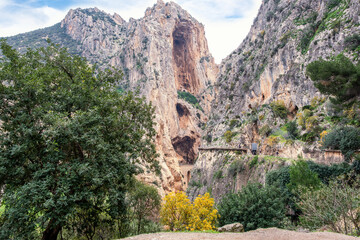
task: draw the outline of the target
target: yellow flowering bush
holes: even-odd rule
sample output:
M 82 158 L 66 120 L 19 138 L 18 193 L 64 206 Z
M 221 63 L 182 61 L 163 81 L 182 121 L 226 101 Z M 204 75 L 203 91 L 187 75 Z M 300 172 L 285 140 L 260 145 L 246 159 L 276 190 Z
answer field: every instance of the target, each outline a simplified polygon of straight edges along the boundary
M 182 230 L 186 230 L 189 223 L 190 218 L 193 211 L 193 207 L 190 201 L 184 192 L 178 192 L 174 193 L 170 193 L 164 197 L 164 202 L 162 206 L 160 211 L 161 223 L 165 225 L 168 225 L 171 231 Z
M 322 145 L 324 137 L 329 133 L 326 131 L 324 131 L 320 133 L 320 142 Z
M 184 192 L 179 192 L 175 193 L 171 193 L 165 196 L 164 201 L 162 207 L 160 211 L 161 223 L 168 226 L 171 231 L 193 230 L 211 230 L 215 229 L 215 224 L 218 217 L 218 211 L 214 207 L 214 199 L 210 197 L 209 193 L 204 194 L 203 196 L 199 195 L 192 204 Z
M 269 136 L 266 140 L 266 144 L 270 146 L 271 147 L 272 147 L 279 142 L 279 138 L 278 136 L 274 136 L 273 135 Z
M 195 200 L 193 204 L 193 211 L 190 219 L 190 223 L 188 226 L 190 231 L 199 230 L 211 230 L 215 229 L 215 224 L 217 219 L 219 215 L 217 210 L 214 207 L 214 199 L 210 197 L 210 193 L 207 193 L 202 196 L 200 194 Z

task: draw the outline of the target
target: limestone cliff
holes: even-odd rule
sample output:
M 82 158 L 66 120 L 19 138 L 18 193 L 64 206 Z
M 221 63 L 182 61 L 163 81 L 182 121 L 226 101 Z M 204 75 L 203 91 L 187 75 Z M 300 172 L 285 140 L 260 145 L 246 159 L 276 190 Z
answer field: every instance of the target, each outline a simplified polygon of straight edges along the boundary
M 335 124 L 325 117 L 335 111 L 331 107 L 331 103 L 322 96 L 305 73 L 307 64 L 320 58 L 327 59 L 342 52 L 348 57 L 355 61 L 359 57 L 357 53 L 347 47 L 347 40 L 353 36 L 360 33 L 360 23 L 359 18 L 360 4 L 359 0 L 339 0 L 335 1 L 321 0 L 312 1 L 308 0 L 291 1 L 287 0 L 264 0 L 248 35 L 238 48 L 222 61 L 215 86 L 216 95 L 212 107 L 212 113 L 207 124 L 202 142 L 202 146 L 227 146 L 249 148 L 252 142 L 259 143 L 260 155 L 272 155 L 278 158 L 285 157 L 296 159 L 300 156 L 328 164 L 339 161 L 340 157 L 332 157 L 339 153 L 322 152 L 319 148 L 320 134 Z M 189 192 L 192 198 L 199 193 L 204 193 L 210 189 L 214 190 L 214 184 L 217 190 L 216 197 L 225 193 L 228 188 L 224 185 L 219 185 L 222 181 L 229 186 L 239 186 L 236 180 L 228 176 L 228 170 L 222 171 L 223 177 L 216 179 L 216 173 L 225 168 L 227 164 L 219 165 L 218 162 L 225 162 L 228 152 L 219 152 L 214 160 L 214 152 L 202 151 L 194 167 Z M 290 139 L 287 130 L 287 123 L 291 120 L 304 121 L 303 126 L 298 126 L 300 139 Z M 249 174 L 249 156 L 240 159 L 245 170 L 238 171 L 237 178 L 246 178 Z M 202 173 L 202 178 L 196 177 L 198 173 Z M 247 179 L 260 180 L 249 176 Z M 265 171 L 259 175 L 264 177 Z M 283 114 L 278 111 L 283 108 Z
M 130 19 L 128 23 L 117 14 L 111 15 L 96 8 L 70 10 L 65 18 L 61 23 L 49 28 L 13 37 L 8 39 L 9 43 L 22 50 L 28 37 L 34 38 L 31 44 L 41 46 L 47 37 L 52 38 L 54 42 L 62 44 L 74 52 L 80 54 L 100 67 L 106 67 L 110 65 L 121 68 L 124 74 L 124 79 L 119 82 L 119 91 L 128 90 L 136 90 L 156 107 L 156 127 L 157 131 L 156 142 L 162 174 L 158 177 L 145 169 L 145 173 L 141 176 L 142 180 L 156 185 L 165 192 L 184 189 L 186 184 L 180 168 L 180 164 L 193 163 L 197 156 L 202 132 L 201 128 L 207 120 L 207 115 L 210 110 L 210 103 L 213 98 L 213 93 L 210 87 L 215 81 L 218 69 L 209 51 L 203 25 L 196 20 L 178 5 L 172 2 L 166 4 L 160 0 L 151 8 L 147 9 L 143 18 L 139 19 Z

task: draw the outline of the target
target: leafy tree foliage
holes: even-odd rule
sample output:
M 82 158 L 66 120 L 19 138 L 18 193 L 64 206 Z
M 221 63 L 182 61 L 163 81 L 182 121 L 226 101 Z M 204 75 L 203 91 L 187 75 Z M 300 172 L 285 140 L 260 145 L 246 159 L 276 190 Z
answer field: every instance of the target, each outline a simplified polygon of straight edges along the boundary
M 291 121 L 286 124 L 286 128 L 289 134 L 289 138 L 292 139 L 297 139 L 299 135 L 298 128 L 297 130 L 297 125 L 296 121 Z
M 169 226 L 170 230 L 174 231 L 181 230 L 192 230 L 190 231 L 199 230 L 212 230 L 215 228 L 215 224 L 218 217 L 218 211 L 214 207 L 214 199 L 210 197 L 209 193 L 203 194 L 205 195 L 200 195 L 195 199 L 193 205 L 190 201 L 184 192 L 179 192 L 175 193 L 171 193 L 165 196 L 163 205 L 160 212 L 161 220 L 162 223 Z
M 2 40 L 1 49 L 4 56 L 0 61 L 0 119 L 2 123 L 0 131 L 0 185 L 4 189 L 3 202 L 6 206 L 2 219 L 0 231 L 0 239 L 36 239 L 40 234 L 42 239 L 56 239 L 60 231 L 69 224 L 69 220 L 79 213 L 88 216 L 96 223 L 101 220 L 100 214 L 104 213 L 112 220 L 120 219 L 126 209 L 125 196 L 129 188 L 133 174 L 138 172 L 135 162 L 143 161 L 155 166 L 155 148 L 152 142 L 155 132 L 153 125 L 153 107 L 131 93 L 120 95 L 116 89 L 115 84 L 121 76 L 120 72 L 110 70 L 95 72 L 95 68 L 89 66 L 85 59 L 78 56 L 70 56 L 65 49 L 52 45 L 45 49 L 29 50 L 22 56 Z
M 353 51 L 355 51 L 360 45 L 360 35 L 356 33 L 357 34 L 354 34 L 345 38 L 345 42 L 344 43 L 346 47 Z
M 286 186 L 290 189 L 289 190 L 294 192 L 298 192 L 302 190 L 311 190 L 320 188 L 321 184 L 321 182 L 316 173 L 310 170 L 310 169 L 307 162 L 303 160 L 298 160 L 300 161 L 297 161 L 291 166 L 289 171 L 290 175 L 290 181 L 288 185 Z
M 278 117 L 282 119 L 286 119 L 287 118 L 288 110 L 285 105 L 284 101 L 280 100 L 276 101 L 273 101 L 270 105 L 272 109 L 272 110 L 276 117 Z
M 137 181 L 132 191 L 130 191 L 130 202 L 129 206 L 133 215 L 132 219 L 136 219 L 137 223 L 137 234 L 144 233 L 144 227 L 147 221 L 151 221 L 151 217 L 154 218 L 158 213 L 160 209 L 161 203 L 161 199 L 157 189 L 151 186 L 142 183 Z
M 352 187 L 341 181 L 335 181 L 315 191 L 311 191 L 303 192 L 300 196 L 299 206 L 303 212 L 303 216 L 301 216 L 301 224 L 312 229 L 316 229 L 325 225 L 329 226 L 331 230 L 340 233 L 360 235 L 360 213 L 359 209 L 360 205 L 359 192 L 358 188 L 354 186 Z
M 343 103 L 359 95 L 360 93 L 360 66 L 359 64 L 355 66 L 349 59 L 342 54 L 340 54 L 333 59 L 334 60 L 326 61 L 322 59 L 313 62 L 308 65 L 306 71 L 307 75 L 309 76 L 321 93 L 333 96 L 336 98 L 331 100 L 335 103 Z
M 349 161 L 352 156 L 356 150 L 360 149 L 360 129 L 350 126 L 341 126 L 336 128 L 332 131 L 323 137 L 323 148 L 328 149 L 332 149 L 341 150 L 342 154 L 344 155 L 346 160 Z
M 231 193 L 226 195 L 221 201 L 218 207 L 220 217 L 219 221 L 220 225 L 230 224 L 235 222 L 239 222 L 243 224 L 245 231 L 253 230 L 262 227 L 264 228 L 269 227 L 281 227 L 284 219 L 285 219 L 285 203 L 280 190 L 273 186 L 264 187 L 258 183 L 251 183 L 246 186 L 240 191 L 237 193 Z
M 199 102 L 195 96 L 188 92 L 184 91 L 177 91 L 178 95 L 178 98 L 183 99 L 187 102 L 194 106 L 196 108 L 202 111 L 203 111 L 202 107 L 200 106 Z

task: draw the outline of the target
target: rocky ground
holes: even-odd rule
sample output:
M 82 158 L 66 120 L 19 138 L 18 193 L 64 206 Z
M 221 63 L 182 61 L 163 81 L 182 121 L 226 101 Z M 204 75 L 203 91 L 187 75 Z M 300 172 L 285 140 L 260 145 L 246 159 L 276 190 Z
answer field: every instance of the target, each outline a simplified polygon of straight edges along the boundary
M 230 239 L 235 240 L 264 240 L 262 239 L 271 240 L 355 240 L 360 238 L 358 238 L 335 233 L 325 232 L 315 232 L 311 233 L 297 232 L 285 230 L 274 228 L 270 228 L 266 229 L 258 229 L 254 231 L 250 231 L 245 233 L 175 233 L 177 232 L 171 233 L 167 232 L 163 233 L 145 234 L 137 236 L 127 238 L 125 239 L 132 240 L 195 240 L 226 240 Z

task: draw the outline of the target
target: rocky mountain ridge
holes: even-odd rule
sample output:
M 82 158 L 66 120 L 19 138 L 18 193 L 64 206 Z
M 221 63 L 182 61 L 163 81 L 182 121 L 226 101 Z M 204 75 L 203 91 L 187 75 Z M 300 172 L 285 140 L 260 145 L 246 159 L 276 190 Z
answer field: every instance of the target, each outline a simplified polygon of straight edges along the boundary
M 336 111 L 329 100 L 318 91 L 306 73 L 306 65 L 321 58 L 328 59 L 342 53 L 356 62 L 359 56 L 357 50 L 348 48 L 348 40 L 360 33 L 360 23 L 359 19 L 360 3 L 356 0 L 300 0 L 296 1 L 282 0 L 264 0 L 248 35 L 238 48 L 222 61 L 216 84 L 216 95 L 212 107 L 212 113 L 207 124 L 203 138 L 203 146 L 234 147 L 250 148 L 250 143 L 258 143 L 258 154 L 264 155 L 259 161 L 252 156 L 235 155 L 227 151 L 201 151 L 198 159 L 191 174 L 192 178 L 188 192 L 192 199 L 212 188 L 213 196 L 217 199 L 233 188 L 239 188 L 248 181 L 258 181 L 263 182 L 267 171 L 292 162 L 289 160 L 302 157 L 327 164 L 343 161 L 337 152 L 329 153 L 320 150 L 320 136 L 335 124 L 325 116 L 336 116 Z M 287 130 L 290 120 L 295 120 L 299 127 L 300 140 L 291 139 Z M 268 156 L 271 161 L 267 164 Z
M 307 64 L 322 57 L 328 59 L 342 52 L 353 60 L 360 56 L 345 46 L 347 39 L 360 32 L 359 12 L 360 4 L 357 0 L 264 0 L 251 29 L 243 43 L 217 66 L 208 49 L 204 31 L 204 26 L 174 2 L 166 3 L 160 0 L 153 7 L 147 9 L 143 18 L 126 21 L 116 14 L 110 15 L 96 8 L 71 10 L 62 22 L 51 27 L 8 38 L 8 42 L 22 52 L 27 47 L 45 46 L 47 38 L 66 47 L 73 53 L 80 54 L 101 68 L 111 65 L 123 69 L 124 77 L 119 83 L 119 91 L 136 90 L 156 107 L 156 142 L 162 175 L 156 176 L 144 167 L 143 181 L 156 185 L 163 193 L 175 190 L 184 190 L 191 176 L 189 192 L 192 198 L 211 189 L 216 199 L 230 189 L 237 189 L 250 180 L 263 182 L 266 172 L 288 163 L 299 156 L 316 159 L 325 163 L 342 159 L 337 156 L 327 157 L 319 149 L 319 131 L 332 124 L 326 121 L 323 113 L 334 111 L 324 97 L 319 92 L 305 73 Z M 247 148 L 251 142 L 258 142 L 260 153 L 271 157 L 263 157 L 253 167 L 253 157 L 224 152 L 197 151 L 199 146 L 227 146 Z M 305 118 L 301 131 L 304 141 L 289 139 L 286 125 L 289 120 Z M 194 171 L 190 172 L 195 162 Z
M 186 188 L 186 182 L 179 166 L 193 163 L 197 156 L 202 132 L 201 128 L 207 120 L 207 116 L 210 110 L 210 103 L 213 99 L 214 91 L 211 86 L 215 81 L 218 70 L 213 58 L 209 52 L 203 25 L 196 20 L 178 5 L 172 2 L 168 3 L 159 0 L 153 7 L 147 9 L 143 18 L 137 19 L 130 19 L 128 23 L 117 14 L 111 15 L 96 8 L 70 10 L 61 23 L 49 28 L 8 38 L 8 42 L 22 52 L 28 47 L 44 46 L 47 38 L 68 48 L 71 52 L 79 54 L 85 57 L 91 62 L 102 68 L 112 66 L 122 69 L 124 76 L 123 80 L 119 81 L 119 91 L 136 90 L 156 107 L 155 119 L 157 134 L 155 141 L 159 155 L 159 161 L 161 168 L 161 176 L 156 176 L 144 166 L 144 174 L 140 176 L 143 181 L 156 185 L 162 193 Z

